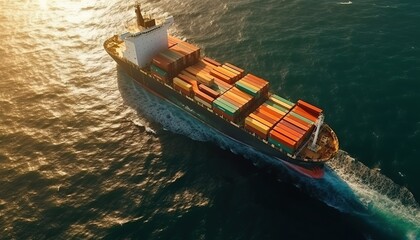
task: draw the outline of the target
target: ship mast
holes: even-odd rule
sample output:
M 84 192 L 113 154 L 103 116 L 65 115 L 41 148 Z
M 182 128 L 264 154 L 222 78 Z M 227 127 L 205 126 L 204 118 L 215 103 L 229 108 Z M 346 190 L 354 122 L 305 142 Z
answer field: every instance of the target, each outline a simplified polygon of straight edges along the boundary
M 313 141 L 310 147 L 312 150 L 316 150 L 317 149 L 316 144 L 316 143 L 318 139 L 320 129 L 324 121 L 324 115 L 321 114 L 318 119 L 317 122 L 317 127 Z
M 136 15 L 137 17 L 137 24 L 139 28 L 139 29 L 146 28 L 150 28 L 156 25 L 156 23 L 155 19 L 145 18 L 143 16 L 141 12 L 140 4 L 138 3 L 136 3 L 135 8 Z

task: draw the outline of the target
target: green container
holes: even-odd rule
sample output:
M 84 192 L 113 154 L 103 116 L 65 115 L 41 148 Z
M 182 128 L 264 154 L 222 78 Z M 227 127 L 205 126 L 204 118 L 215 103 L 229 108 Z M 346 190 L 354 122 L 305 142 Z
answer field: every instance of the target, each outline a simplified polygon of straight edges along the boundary
M 289 112 L 290 111 L 286 109 L 281 106 L 277 105 L 277 104 L 270 100 L 269 100 L 265 102 L 267 103 L 267 104 L 285 113 Z
M 291 102 L 290 101 L 283 98 L 277 95 L 273 94 L 272 97 L 277 99 L 278 100 L 283 102 L 289 105 L 294 106 L 295 104 Z
M 296 117 L 312 125 L 313 123 L 314 125 L 314 122 L 296 113 L 292 112 L 290 112 L 291 115 Z
M 236 112 L 239 108 L 231 103 L 223 99 L 218 98 L 218 100 L 217 98 L 218 102 L 222 103 L 232 109 L 233 112 Z
M 159 76 L 166 77 L 168 76 L 168 73 L 162 69 L 153 64 L 151 64 L 151 71 L 157 73 Z
M 231 116 L 233 116 L 235 112 L 236 111 L 231 108 L 231 107 L 220 101 L 220 99 L 215 99 L 217 100 L 213 101 L 213 105 L 227 114 Z
M 273 140 L 270 136 L 268 139 L 268 141 L 269 143 L 274 145 L 282 149 L 288 153 L 291 154 L 295 153 L 294 152 L 294 150 L 280 143 L 274 139 Z
M 255 90 L 248 87 L 244 85 L 239 82 L 236 82 L 235 85 L 236 87 L 245 92 L 253 96 L 257 96 L 258 94 Z

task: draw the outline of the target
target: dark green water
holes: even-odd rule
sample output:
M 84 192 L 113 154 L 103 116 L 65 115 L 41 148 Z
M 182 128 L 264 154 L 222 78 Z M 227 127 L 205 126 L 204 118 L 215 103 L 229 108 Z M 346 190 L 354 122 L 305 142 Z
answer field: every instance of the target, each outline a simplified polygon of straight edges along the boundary
M 328 122 L 338 135 L 343 153 L 339 160 L 331 162 L 324 180 L 316 181 L 298 176 L 269 158 L 218 136 L 179 110 L 159 100 L 136 86 L 115 64 L 102 48 L 103 40 L 133 24 L 134 15 L 131 2 L 115 1 L 100 2 L 86 1 L 26 1 L 16 2 L 1 0 L 0 5 L 0 40 L 0 239 L 99 239 L 412 239 L 420 239 L 420 217 L 418 201 L 420 197 L 420 152 L 420 84 L 418 80 L 420 73 L 420 3 L 413 1 L 355 1 L 351 4 L 337 1 L 213 1 L 209 2 L 177 1 L 145 2 L 142 6 L 152 14 L 173 14 L 176 23 L 171 32 L 200 46 L 205 54 L 221 61 L 229 61 L 269 80 L 274 91 L 293 100 L 302 98 L 323 108 Z

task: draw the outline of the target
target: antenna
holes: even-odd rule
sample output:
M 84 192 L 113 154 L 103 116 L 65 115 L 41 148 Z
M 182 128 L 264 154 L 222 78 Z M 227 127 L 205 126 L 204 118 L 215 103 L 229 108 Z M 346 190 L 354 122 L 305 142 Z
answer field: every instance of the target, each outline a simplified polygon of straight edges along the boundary
M 152 18 L 145 19 L 142 14 L 141 11 L 141 4 L 137 2 L 135 5 L 135 10 L 137 18 L 137 24 L 140 29 L 143 28 L 148 28 L 152 27 L 156 25 L 155 19 L 150 19 Z

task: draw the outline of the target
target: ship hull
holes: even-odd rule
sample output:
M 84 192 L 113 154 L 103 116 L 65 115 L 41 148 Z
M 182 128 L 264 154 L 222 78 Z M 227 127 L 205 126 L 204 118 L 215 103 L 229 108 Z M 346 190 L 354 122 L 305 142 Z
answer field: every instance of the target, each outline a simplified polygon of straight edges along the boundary
M 214 129 L 221 134 L 237 142 L 252 148 L 263 154 L 273 157 L 285 163 L 286 166 L 306 176 L 313 178 L 322 178 L 324 173 L 324 163 L 309 162 L 289 157 L 287 154 L 281 152 L 260 140 L 251 134 L 216 115 L 211 111 L 176 91 L 142 71 L 135 65 L 108 52 L 110 55 L 124 71 L 134 79 L 137 84 L 157 96 L 175 105 L 183 110 L 206 125 Z

